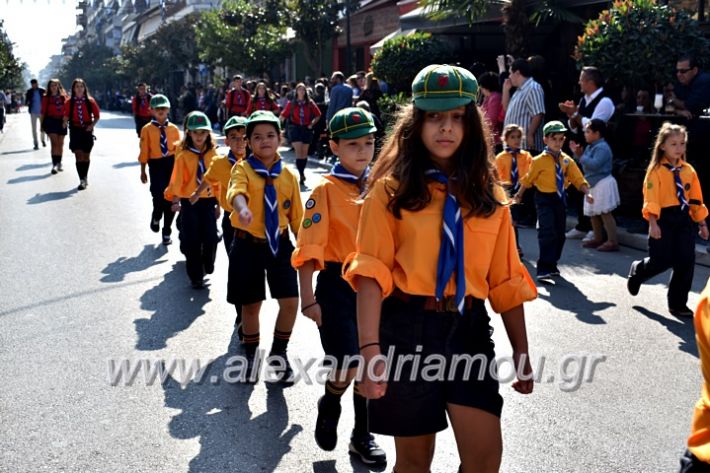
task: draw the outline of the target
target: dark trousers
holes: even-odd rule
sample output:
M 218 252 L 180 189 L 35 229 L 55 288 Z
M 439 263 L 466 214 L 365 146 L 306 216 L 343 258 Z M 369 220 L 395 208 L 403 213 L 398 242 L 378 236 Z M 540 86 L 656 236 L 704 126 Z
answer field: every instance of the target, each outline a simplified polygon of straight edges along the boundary
M 682 308 L 686 307 L 689 292 L 692 284 L 695 260 L 695 226 L 687 212 L 681 211 L 679 206 L 662 208 L 658 223 L 661 230 L 661 239 L 649 238 L 649 256 L 640 261 L 636 268 L 635 275 L 642 283 L 671 268 L 672 270 L 667 298 L 669 308 Z
M 702 461 L 696 457 L 687 449 L 680 460 L 681 467 L 680 465 L 679 473 L 710 473 L 710 464 L 706 463 Z
M 224 210 L 224 215 L 222 221 L 222 228 L 223 240 L 227 254 L 229 255 L 232 244 L 234 238 L 234 234 L 235 230 L 231 223 L 230 218 L 230 214 Z
M 216 221 L 214 212 L 217 202 L 215 198 L 201 198 L 194 204 L 190 204 L 189 199 L 181 199 L 181 207 L 179 228 L 180 250 L 185 255 L 187 273 L 191 281 L 201 281 L 206 273 L 211 274 L 214 270 L 214 265 L 218 240 Z
M 137 134 L 140 139 L 141 129 L 147 124 L 151 122 L 152 118 L 153 117 L 145 117 L 135 116 L 134 114 L 134 120 Z
M 171 209 L 171 202 L 165 199 L 164 194 L 164 190 L 168 185 L 173 170 L 174 162 L 174 155 L 159 159 L 150 159 L 148 162 L 148 167 L 150 183 L 150 190 L 153 202 L 152 219 L 159 222 L 164 217 L 163 230 L 163 235 L 171 235 L 171 229 L 175 214 Z
M 575 228 L 580 231 L 587 232 L 592 231 L 591 220 L 589 217 L 584 215 L 583 209 L 584 205 L 585 195 L 573 186 L 569 186 L 567 189 L 567 199 L 568 203 L 577 213 L 577 224 Z
M 557 264 L 561 256 L 565 241 L 566 217 L 566 208 L 562 201 L 556 193 L 544 193 L 537 191 L 535 195 L 535 201 L 539 226 L 538 230 L 539 258 L 537 264 L 537 272 L 548 272 L 557 270 Z

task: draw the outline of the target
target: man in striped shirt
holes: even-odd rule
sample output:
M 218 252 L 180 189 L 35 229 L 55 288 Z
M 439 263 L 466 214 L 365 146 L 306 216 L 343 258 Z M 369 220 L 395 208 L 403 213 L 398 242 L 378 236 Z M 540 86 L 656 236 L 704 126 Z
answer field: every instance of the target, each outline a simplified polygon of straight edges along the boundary
M 504 127 L 510 124 L 515 124 L 521 126 L 525 133 L 522 146 L 534 155 L 538 154 L 544 147 L 543 142 L 542 125 L 545 113 L 544 94 L 541 85 L 532 79 L 530 67 L 526 59 L 517 59 L 511 64 L 510 75 L 503 85 L 503 106 L 506 112 L 504 123 Z M 512 87 L 517 87 L 516 91 L 511 98 L 510 91 Z

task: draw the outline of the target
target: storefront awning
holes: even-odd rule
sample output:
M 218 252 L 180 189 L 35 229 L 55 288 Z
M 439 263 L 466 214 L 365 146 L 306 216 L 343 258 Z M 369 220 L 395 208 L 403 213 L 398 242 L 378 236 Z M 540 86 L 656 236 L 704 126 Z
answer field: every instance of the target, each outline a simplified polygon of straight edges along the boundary
M 137 39 L 140 44 L 142 42 L 154 34 L 160 27 L 162 22 L 161 16 L 158 12 L 158 14 L 148 18 L 142 23 L 141 22 L 140 26 Z
M 418 30 L 414 29 L 402 30 L 403 29 L 398 29 L 392 32 L 383 38 L 379 41 L 370 46 L 369 50 L 370 50 L 371 55 L 374 55 L 378 50 L 382 48 L 385 42 L 391 39 L 401 36 L 408 36 L 413 34 Z

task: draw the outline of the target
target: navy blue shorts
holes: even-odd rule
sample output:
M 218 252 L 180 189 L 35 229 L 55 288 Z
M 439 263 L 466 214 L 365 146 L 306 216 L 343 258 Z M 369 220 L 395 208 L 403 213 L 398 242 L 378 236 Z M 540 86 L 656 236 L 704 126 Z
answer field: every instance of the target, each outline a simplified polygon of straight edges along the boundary
M 69 148 L 72 152 L 79 151 L 90 153 L 93 148 L 95 138 L 92 132 L 86 131 L 85 129 L 71 126 L 69 129 L 70 142 L 69 143 Z
M 289 130 L 289 139 L 292 143 L 295 142 L 310 143 L 313 135 L 313 131 L 306 126 L 296 125 L 290 125 Z
M 349 368 L 357 366 L 357 361 L 356 357 L 359 353 L 356 308 L 356 294 L 350 286 L 341 276 L 341 264 L 326 262 L 326 269 L 318 273 L 315 297 L 321 307 L 322 321 L 319 329 L 322 346 L 326 356 L 330 357 L 335 364 L 333 368 L 338 369 Z
M 246 305 L 266 300 L 265 275 L 268 282 L 271 297 L 275 299 L 298 297 L 298 290 L 297 273 L 291 265 L 290 258 L 294 248 L 288 235 L 288 231 L 283 231 L 279 244 L 278 254 L 274 257 L 265 239 L 258 239 L 241 230 L 236 230 L 229 256 L 228 283 L 227 301 L 232 304 Z
M 67 134 L 67 129 L 63 125 L 63 119 L 46 116 L 43 120 L 42 124 L 42 128 L 46 134 L 56 134 L 64 136 L 68 135 Z
M 704 462 L 699 459 L 688 450 L 686 450 L 680 461 L 681 467 L 680 465 L 679 473 L 710 473 L 710 464 Z
M 380 326 L 380 342 L 383 355 L 387 355 L 392 346 L 393 356 L 390 361 L 387 391 L 382 398 L 368 401 L 368 413 L 371 432 L 380 434 L 406 437 L 432 434 L 447 429 L 447 404 L 455 404 L 480 409 L 500 417 L 503 403 L 497 378 L 492 375 L 491 371 L 495 372 L 495 355 L 489 318 L 482 300 L 475 300 L 472 308 L 463 313 L 425 311 L 415 300 L 405 302 L 395 297 L 389 297 L 383 301 Z M 426 366 L 442 365 L 433 358 L 445 359 L 444 369 L 432 371 L 422 370 Z M 419 359 L 418 369 L 413 369 L 413 361 L 404 362 L 402 355 L 414 356 Z M 399 360 L 401 370 L 397 377 L 397 364 Z

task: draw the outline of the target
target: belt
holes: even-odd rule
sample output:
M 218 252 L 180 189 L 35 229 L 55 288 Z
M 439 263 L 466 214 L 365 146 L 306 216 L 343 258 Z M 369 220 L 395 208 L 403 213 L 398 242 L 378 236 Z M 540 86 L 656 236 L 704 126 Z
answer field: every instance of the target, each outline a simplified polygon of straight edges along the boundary
M 432 296 L 424 296 L 407 294 L 396 287 L 390 295 L 406 303 L 410 303 L 420 306 L 423 310 L 443 313 L 444 312 L 458 312 L 454 296 L 446 296 L 441 301 Z M 469 309 L 473 308 L 474 301 L 477 300 L 472 296 L 465 296 L 464 301 L 464 308 Z
M 267 238 L 262 238 L 256 237 L 250 233 L 244 230 L 236 229 L 234 234 L 235 238 L 239 239 L 248 240 L 260 244 L 267 244 Z M 287 234 L 285 230 L 280 234 L 280 238 L 282 238 Z

